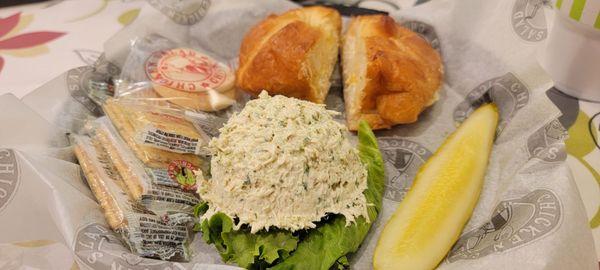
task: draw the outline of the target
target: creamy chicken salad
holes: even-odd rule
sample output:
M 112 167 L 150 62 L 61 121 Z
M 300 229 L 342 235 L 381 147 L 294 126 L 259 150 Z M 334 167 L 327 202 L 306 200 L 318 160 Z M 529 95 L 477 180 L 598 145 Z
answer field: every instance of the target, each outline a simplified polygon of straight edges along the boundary
M 212 155 L 210 179 L 198 178 L 198 192 L 203 200 L 208 203 L 209 208 L 202 218 L 207 219 L 219 212 L 238 219 L 237 228 L 244 224 L 249 225 L 252 233 L 272 227 L 293 231 L 314 228 L 316 223 L 328 214 L 342 214 L 346 219 L 346 225 L 353 223 L 358 216 L 364 216 L 368 220 L 366 199 L 363 193 L 367 187 L 367 171 L 360 159 L 357 151 L 348 139 L 349 132 L 345 126 L 334 121 L 333 117 L 337 112 L 326 110 L 324 105 L 281 96 L 270 97 L 264 90 L 257 99 L 248 102 L 242 111 L 231 117 L 221 130 L 220 136 L 212 139 L 208 146 Z

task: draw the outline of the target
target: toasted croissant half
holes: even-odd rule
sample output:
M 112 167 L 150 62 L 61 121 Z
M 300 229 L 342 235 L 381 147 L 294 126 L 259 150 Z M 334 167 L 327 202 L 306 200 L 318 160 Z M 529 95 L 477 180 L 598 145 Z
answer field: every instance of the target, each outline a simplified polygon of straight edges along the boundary
M 318 103 L 323 103 L 330 87 L 330 78 L 338 58 L 338 51 L 341 27 L 341 18 L 337 10 L 316 6 L 292 10 L 279 15 L 271 15 L 250 30 L 243 40 L 240 51 L 239 62 L 239 68 L 236 72 L 237 86 L 255 95 L 259 94 L 263 89 L 268 91 L 271 95 L 278 94 L 307 100 Z
M 422 38 L 417 34 L 396 24 L 391 17 L 383 15 L 371 15 L 353 17 L 343 38 L 342 57 L 342 65 L 344 84 L 344 96 L 348 129 L 357 130 L 360 119 L 367 121 L 373 129 L 389 128 L 394 125 L 415 122 L 422 111 L 437 100 L 437 93 L 442 81 L 443 70 L 440 55 Z

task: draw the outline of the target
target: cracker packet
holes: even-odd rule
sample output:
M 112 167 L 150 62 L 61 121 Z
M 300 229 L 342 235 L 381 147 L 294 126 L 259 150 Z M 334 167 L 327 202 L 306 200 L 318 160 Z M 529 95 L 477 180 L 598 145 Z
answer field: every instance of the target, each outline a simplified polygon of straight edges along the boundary
M 93 122 L 91 126 L 96 137 L 106 150 L 108 156 L 112 161 L 116 169 L 130 193 L 133 200 L 139 203 L 147 209 L 173 223 L 184 223 L 192 221 L 192 214 L 194 206 L 200 201 L 195 193 L 195 178 L 193 174 L 198 165 L 181 158 L 184 155 L 161 150 L 171 154 L 170 164 L 166 167 L 152 167 L 137 158 L 133 148 L 129 148 L 127 143 L 120 137 L 117 131 L 108 118 L 102 117 Z
M 193 163 L 200 163 L 199 159 L 194 156 L 206 152 L 203 148 L 207 145 L 209 138 L 201 129 L 197 129 L 192 122 L 186 119 L 185 115 L 181 111 L 122 99 L 108 99 L 103 106 L 103 110 L 128 144 L 135 152 L 137 157 L 151 165 L 160 166 L 165 165 L 164 158 L 181 158 Z M 181 154 L 187 155 L 174 155 L 165 151 Z M 164 150 L 159 151 L 155 149 Z
M 192 234 L 188 225 L 168 223 L 145 208 L 133 199 L 130 193 L 104 148 L 101 140 L 78 135 L 71 136 L 74 146 L 74 152 L 80 164 L 89 186 L 97 200 L 111 229 L 118 233 L 123 241 L 132 252 L 140 256 L 165 260 L 188 261 L 190 257 L 188 246 L 192 239 Z

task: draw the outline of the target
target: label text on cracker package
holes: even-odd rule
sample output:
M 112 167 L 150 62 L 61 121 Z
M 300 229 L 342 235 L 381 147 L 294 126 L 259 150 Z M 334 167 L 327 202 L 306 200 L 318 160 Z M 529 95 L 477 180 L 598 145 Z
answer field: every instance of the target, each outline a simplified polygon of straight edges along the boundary
M 167 186 L 178 187 L 179 185 L 171 179 L 171 178 L 167 169 L 157 168 L 147 168 L 148 173 L 151 177 L 154 184 Z
M 158 201 L 162 201 L 172 203 L 182 204 L 192 206 L 194 206 L 199 203 L 199 200 L 190 193 L 184 192 L 177 188 L 172 188 L 159 186 L 155 186 L 150 192 L 150 193 L 144 196 L 149 199 L 154 199 Z
M 151 126 L 147 126 L 142 132 L 140 132 L 137 138 L 138 143 L 165 150 L 178 153 L 187 154 L 196 154 L 199 152 L 199 148 L 202 144 L 195 138 L 191 138 L 183 135 L 165 131 Z

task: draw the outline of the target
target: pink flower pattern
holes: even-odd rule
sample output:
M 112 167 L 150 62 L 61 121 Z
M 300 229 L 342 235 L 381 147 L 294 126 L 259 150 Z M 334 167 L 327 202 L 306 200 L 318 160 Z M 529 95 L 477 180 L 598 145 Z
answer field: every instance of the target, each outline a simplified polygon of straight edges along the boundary
M 11 31 L 17 27 L 21 18 L 21 13 L 19 12 L 5 18 L 0 18 L 0 51 L 5 50 L 10 50 L 25 49 L 45 44 L 66 34 L 62 32 L 40 31 L 21 34 L 9 35 L 7 36 Z M 1 72 L 5 64 L 4 58 L 0 54 L 0 72 Z

